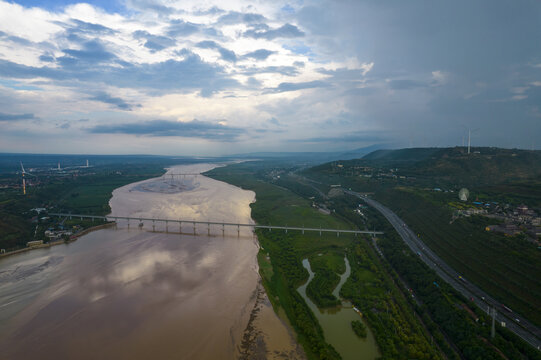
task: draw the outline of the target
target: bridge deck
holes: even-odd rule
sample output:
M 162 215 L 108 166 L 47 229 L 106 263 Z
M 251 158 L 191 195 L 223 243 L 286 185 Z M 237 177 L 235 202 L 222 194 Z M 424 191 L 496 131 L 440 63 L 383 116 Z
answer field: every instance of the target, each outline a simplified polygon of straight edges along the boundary
M 142 222 L 146 221 L 157 222 L 162 222 L 166 224 L 171 223 L 179 223 L 180 226 L 182 223 L 197 224 L 203 224 L 208 226 L 212 225 L 233 226 L 238 228 L 243 227 L 248 227 L 256 229 L 273 229 L 289 231 L 288 230 L 304 231 L 329 232 L 334 233 L 365 234 L 378 235 L 384 233 L 380 231 L 356 230 L 338 229 L 291 226 L 262 225 L 258 224 L 248 224 L 225 222 L 203 221 L 190 220 L 172 219 L 148 218 L 140 217 L 110 216 L 105 216 L 81 214 L 57 213 L 49 213 L 50 216 L 77 218 L 83 219 L 84 218 L 95 220 L 96 219 L 106 221 L 112 220 L 113 221 L 121 220 Z

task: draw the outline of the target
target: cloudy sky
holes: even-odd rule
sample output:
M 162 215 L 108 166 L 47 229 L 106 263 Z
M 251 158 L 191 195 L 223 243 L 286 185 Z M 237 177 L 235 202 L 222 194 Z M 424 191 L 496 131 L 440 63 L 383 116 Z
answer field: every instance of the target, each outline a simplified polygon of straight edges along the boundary
M 473 129 L 473 145 L 529 148 L 541 148 L 541 2 L 536 0 L 467 0 L 445 1 L 423 0 L 313 0 L 270 1 L 144 0 L 98 0 L 85 3 L 69 0 L 0 1 L 0 152 L 213 155 L 258 151 L 338 151 L 379 144 L 391 147 L 461 145 L 468 128 Z

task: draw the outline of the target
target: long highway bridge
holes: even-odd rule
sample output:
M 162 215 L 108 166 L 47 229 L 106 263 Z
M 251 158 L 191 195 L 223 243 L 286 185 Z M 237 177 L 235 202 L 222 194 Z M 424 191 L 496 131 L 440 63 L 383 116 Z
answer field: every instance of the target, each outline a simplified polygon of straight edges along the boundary
M 240 228 L 246 228 L 276 230 L 283 230 L 287 233 L 289 231 L 300 231 L 304 234 L 306 231 L 323 233 L 334 233 L 338 236 L 341 234 L 353 234 L 356 236 L 360 234 L 379 235 L 384 233 L 380 231 L 357 230 L 322 228 L 317 228 L 293 226 L 281 226 L 271 225 L 249 224 L 226 222 L 204 221 L 173 219 L 150 218 L 142 217 L 110 216 L 112 215 L 103 216 L 84 214 L 58 213 L 49 213 L 50 216 L 55 216 L 59 217 L 87 219 L 102 221 L 114 221 L 123 220 L 128 222 L 132 221 L 141 224 L 148 222 L 153 223 L 153 228 L 156 223 L 164 223 L 167 231 L 169 224 L 178 224 L 180 230 L 182 230 L 182 223 L 192 225 L 194 234 L 196 233 L 196 225 L 205 225 L 210 235 L 210 225 L 222 226 L 222 232 L 224 232 L 226 227 L 235 227 L 240 234 Z
M 494 316 L 498 322 L 505 322 L 505 326 L 514 333 L 538 350 L 541 350 L 541 330 L 526 319 L 505 306 L 470 282 L 453 269 L 426 246 L 418 236 L 393 212 L 388 208 L 376 201 L 360 194 L 349 190 L 345 190 L 346 193 L 358 197 L 384 215 L 407 245 L 414 253 L 418 254 L 421 260 L 432 269 L 445 281 L 464 296 L 472 301 L 481 309 L 491 316 Z M 495 314 L 495 309 L 500 310 L 497 314 L 493 315 L 492 310 Z

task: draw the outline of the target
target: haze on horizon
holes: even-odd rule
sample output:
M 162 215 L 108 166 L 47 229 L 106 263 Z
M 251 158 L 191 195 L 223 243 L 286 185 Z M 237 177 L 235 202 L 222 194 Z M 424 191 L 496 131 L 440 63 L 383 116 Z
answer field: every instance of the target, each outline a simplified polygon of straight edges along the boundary
M 85 3 L 68 0 L 17 0 L 0 2 L 0 152 L 123 154 L 219 155 L 259 151 L 340 151 L 382 143 L 389 147 L 461 145 L 468 128 L 474 129 L 472 145 L 541 149 L 541 2 L 531 0 L 512 1 L 496 0 L 437 2 L 429 0 L 399 1 L 354 0 L 348 1 L 242 1 L 98 0 Z

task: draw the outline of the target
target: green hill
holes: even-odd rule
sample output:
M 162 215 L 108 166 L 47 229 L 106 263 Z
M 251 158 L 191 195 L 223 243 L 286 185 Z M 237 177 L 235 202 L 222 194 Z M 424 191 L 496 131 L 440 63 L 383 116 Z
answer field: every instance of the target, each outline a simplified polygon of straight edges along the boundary
M 492 186 L 507 183 L 538 181 L 541 176 L 541 151 L 534 151 L 511 149 L 489 148 L 472 148 L 470 155 L 463 146 L 453 148 L 417 148 L 393 150 L 377 150 L 359 159 L 344 161 L 337 161 L 320 165 L 309 170 L 310 172 L 331 175 L 345 175 L 352 176 L 365 174 L 371 170 L 373 174 L 392 171 L 394 176 L 402 176 L 413 180 L 418 185 L 463 187 Z

